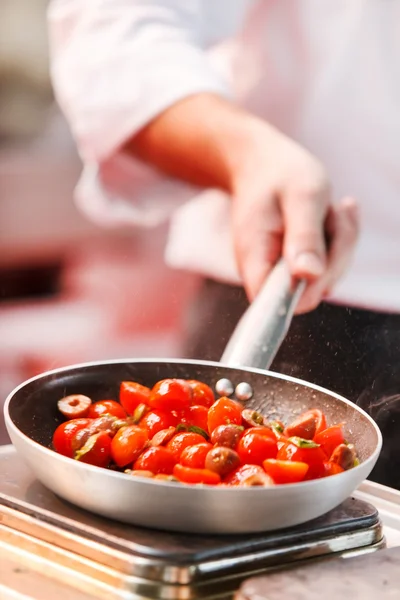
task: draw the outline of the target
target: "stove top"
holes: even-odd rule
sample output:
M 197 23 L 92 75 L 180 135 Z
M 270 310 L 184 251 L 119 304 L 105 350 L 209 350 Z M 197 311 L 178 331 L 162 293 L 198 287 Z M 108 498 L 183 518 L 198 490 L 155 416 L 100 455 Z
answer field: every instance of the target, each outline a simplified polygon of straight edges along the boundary
M 0 452 L 0 542 L 11 548 L 22 548 L 36 558 L 40 556 L 53 571 L 69 569 L 76 579 L 90 577 L 97 588 L 111 585 L 114 594 L 107 598 L 226 598 L 244 577 L 307 560 L 336 555 L 352 555 L 372 551 L 384 545 L 382 529 L 377 510 L 372 505 L 351 497 L 339 507 L 321 518 L 289 530 L 253 535 L 206 536 L 166 532 L 141 528 L 110 521 L 82 510 L 65 502 L 41 485 L 15 451 L 10 447 Z

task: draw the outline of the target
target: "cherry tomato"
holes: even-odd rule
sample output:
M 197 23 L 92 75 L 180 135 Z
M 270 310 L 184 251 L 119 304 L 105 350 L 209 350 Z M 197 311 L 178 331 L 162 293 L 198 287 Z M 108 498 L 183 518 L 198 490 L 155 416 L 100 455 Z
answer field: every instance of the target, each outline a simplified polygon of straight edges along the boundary
M 267 485 L 272 483 L 272 479 L 268 476 L 262 467 L 258 465 L 248 464 L 241 466 L 233 471 L 224 479 L 224 484 L 232 486 L 251 485 Z
M 59 400 L 57 404 L 59 411 L 68 419 L 75 419 L 87 417 L 91 406 L 92 401 L 89 397 L 79 394 L 73 394 L 65 397 Z
M 196 380 L 187 380 L 187 382 L 191 388 L 192 392 L 192 403 L 195 405 L 199 405 L 204 406 L 208 408 L 214 403 L 215 399 L 214 394 L 211 388 L 206 384 Z
M 159 410 L 153 410 L 145 415 L 140 422 L 140 427 L 146 429 L 149 439 L 152 439 L 155 434 L 164 429 L 168 429 L 171 427 L 176 427 L 179 422 L 179 418 L 174 414 Z
M 81 449 L 78 450 L 75 454 L 75 459 L 81 462 L 92 465 L 105 468 L 109 465 L 111 457 L 111 437 L 105 432 L 98 432 L 90 437 Z
M 256 433 L 248 433 L 240 439 L 237 447 L 237 451 L 243 464 L 250 464 L 261 465 L 265 459 L 272 458 L 276 458 L 278 451 L 277 442 L 274 436 L 270 437 Z
M 134 470 L 144 470 L 152 472 L 154 475 L 159 474 L 164 474 L 168 475 L 172 474 L 174 466 L 176 462 L 172 453 L 166 448 L 161 446 L 149 448 L 142 453 L 136 460 L 133 467 Z
M 341 467 L 336 463 L 329 461 L 328 461 L 324 463 L 324 472 L 325 476 L 330 476 L 344 472 L 344 469 Z
M 180 459 L 180 463 L 184 466 L 195 468 L 205 468 L 205 460 L 208 453 L 213 447 L 212 444 L 206 443 L 200 443 L 195 445 L 186 447 L 182 452 Z
M 173 470 L 173 475 L 180 481 L 185 483 L 196 484 L 202 484 L 215 485 L 219 484 L 221 480 L 220 476 L 216 473 L 205 469 L 200 469 L 183 466 L 179 464 L 176 464 Z
M 324 463 L 327 459 L 326 455 L 319 445 L 312 441 L 306 440 L 294 437 L 289 439 L 279 450 L 276 458 L 279 460 L 287 460 L 307 463 L 309 466 L 305 479 L 315 479 L 324 476 Z
M 95 403 L 90 406 L 88 416 L 90 418 L 96 418 L 104 414 L 108 414 L 116 417 L 119 419 L 126 419 L 127 414 L 123 407 L 117 402 L 113 400 L 103 400 Z
M 68 457 L 73 458 L 74 454 L 72 447 L 72 441 L 76 433 L 82 429 L 88 427 L 92 420 L 87 418 L 83 418 L 81 419 L 76 419 L 65 422 L 58 426 L 53 435 L 53 446 L 56 452 Z
M 298 417 L 285 429 L 284 434 L 287 437 L 299 437 L 303 439 L 313 439 L 315 435 L 327 428 L 326 419 L 322 411 L 318 409 L 312 409 L 302 414 Z
M 190 386 L 186 381 L 178 379 L 165 379 L 156 383 L 152 390 L 149 402 L 150 406 L 154 409 L 157 409 L 171 411 L 181 411 L 187 409 L 190 404 L 192 396 L 192 391 Z
M 123 381 L 120 386 L 120 394 L 119 399 L 122 406 L 129 415 L 132 415 L 139 404 L 148 404 L 150 399 L 151 391 L 149 388 L 138 383 L 129 381 Z
M 111 451 L 112 458 L 118 467 L 123 467 L 135 461 L 136 459 L 145 447 L 148 441 L 148 436 L 146 431 L 135 425 L 130 425 L 132 426 L 123 427 L 117 431 L 116 435 L 112 438 Z
M 275 459 L 267 459 L 263 461 L 263 466 L 266 473 L 271 476 L 276 484 L 296 483 L 302 481 L 305 477 L 309 468 L 308 464 L 301 462 L 277 460 Z
M 319 444 L 329 458 L 337 447 L 345 442 L 343 430 L 341 424 L 338 425 L 332 426 L 322 431 L 315 436 L 314 441 Z
M 197 433 L 187 432 L 177 433 L 167 444 L 167 449 L 171 451 L 175 458 L 175 462 L 179 462 L 182 453 L 185 448 L 198 444 L 201 444 L 205 442 L 205 440 L 203 436 Z
M 182 423 L 199 427 L 208 433 L 208 410 L 205 406 L 199 405 L 194 405 L 189 407 L 189 409 L 182 414 L 181 421 Z
M 221 425 L 233 424 L 237 425 L 241 425 L 242 419 L 242 406 L 237 402 L 226 397 L 222 397 L 214 402 L 209 410 L 208 417 L 208 430 L 211 434 L 215 428 Z
M 275 441 L 276 441 L 276 437 L 274 432 L 270 429 L 268 427 L 254 426 L 256 427 L 252 427 L 245 430 L 243 435 L 245 436 L 251 434 L 255 434 L 260 435 L 264 437 L 267 437 Z

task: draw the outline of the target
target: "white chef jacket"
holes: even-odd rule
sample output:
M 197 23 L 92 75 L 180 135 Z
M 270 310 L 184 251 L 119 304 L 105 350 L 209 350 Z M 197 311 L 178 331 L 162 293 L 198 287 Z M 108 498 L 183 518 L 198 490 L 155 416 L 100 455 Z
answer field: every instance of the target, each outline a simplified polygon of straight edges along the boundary
M 361 206 L 361 236 L 351 268 L 335 289 L 330 300 L 357 306 L 400 312 L 400 0 L 52 0 L 49 10 L 52 74 L 57 98 L 69 122 L 85 167 L 75 195 L 81 210 L 105 227 L 129 223 L 135 226 L 152 227 L 169 218 L 171 227 L 165 257 L 169 264 L 234 284 L 240 281 L 234 258 L 230 227 L 230 198 L 216 189 L 202 190 L 168 178 L 120 151 L 120 146 L 153 118 L 180 99 L 203 91 L 223 95 L 267 120 L 315 154 L 325 165 L 333 186 L 334 200 L 349 194 L 356 196 Z

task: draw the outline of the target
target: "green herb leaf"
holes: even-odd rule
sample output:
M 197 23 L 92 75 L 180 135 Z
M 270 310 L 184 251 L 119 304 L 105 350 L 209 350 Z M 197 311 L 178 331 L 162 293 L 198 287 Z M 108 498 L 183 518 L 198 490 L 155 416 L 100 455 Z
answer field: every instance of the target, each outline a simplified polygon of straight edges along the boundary
M 182 423 L 181 423 L 176 426 L 176 432 L 183 431 L 188 431 L 189 429 L 189 428 L 186 424 Z
M 197 433 L 201 435 L 207 440 L 209 439 L 209 435 L 206 431 L 199 427 L 193 425 L 188 428 L 188 429 L 190 432 Z
M 74 458 L 75 460 L 79 460 L 94 448 L 98 438 L 103 433 L 99 432 L 101 433 L 96 433 L 88 438 L 88 439 L 84 445 L 80 449 L 75 452 Z
M 296 436 L 288 438 L 290 439 L 288 440 L 297 446 L 297 447 L 302 448 L 316 448 L 320 446 L 320 445 L 311 440 L 304 439 Z

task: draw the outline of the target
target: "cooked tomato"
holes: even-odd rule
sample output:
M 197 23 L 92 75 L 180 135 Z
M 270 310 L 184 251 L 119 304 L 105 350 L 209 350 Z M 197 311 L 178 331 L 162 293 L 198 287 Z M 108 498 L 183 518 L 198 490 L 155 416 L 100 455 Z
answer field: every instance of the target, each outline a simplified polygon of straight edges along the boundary
M 120 467 L 123 467 L 135 461 L 145 447 L 148 441 L 148 436 L 145 430 L 135 425 L 120 428 L 112 440 L 111 449 L 112 458 L 116 465 Z
M 82 429 L 88 427 L 91 422 L 91 419 L 85 418 L 70 420 L 58 426 L 53 435 L 53 448 L 59 453 L 73 459 L 74 453 L 72 446 L 72 441 L 76 433 Z
M 168 475 L 172 474 L 174 466 L 176 462 L 172 453 L 166 448 L 161 446 L 149 448 L 142 453 L 136 460 L 132 469 L 139 470 L 144 470 L 152 472 L 154 475 L 159 474 L 164 474 Z
M 265 459 L 272 458 L 276 458 L 276 456 L 278 451 L 277 442 L 274 436 L 268 436 L 250 432 L 245 434 L 240 440 L 237 447 L 237 451 L 243 464 L 250 464 L 261 465 Z
M 187 409 L 190 404 L 192 396 L 192 391 L 190 386 L 186 381 L 178 379 L 165 379 L 156 383 L 151 392 L 149 403 L 152 408 L 169 411 L 179 411 Z
M 288 440 L 279 450 L 276 458 L 279 460 L 286 460 L 298 462 L 303 462 L 308 464 L 309 468 L 307 473 L 305 479 L 315 479 L 324 476 L 324 463 L 327 459 L 326 455 L 319 445 L 312 441 L 294 437 Z
M 153 410 L 145 415 L 140 422 L 140 427 L 144 428 L 147 431 L 149 439 L 152 439 L 155 434 L 162 430 L 177 426 L 179 422 L 179 418 L 175 415 L 171 413 L 165 411 L 157 410 Z
M 148 404 L 150 399 L 151 391 L 149 388 L 138 383 L 130 381 L 123 381 L 120 386 L 120 394 L 119 399 L 121 404 L 125 410 L 129 415 L 132 415 L 139 404 Z
M 179 462 L 182 453 L 185 448 L 198 444 L 203 444 L 205 440 L 203 436 L 197 433 L 187 432 L 177 433 L 167 444 L 167 449 L 171 451 L 174 456 L 176 462 Z
M 98 417 L 104 414 L 108 414 L 116 417 L 119 419 L 125 419 L 127 416 L 127 414 L 123 407 L 117 402 L 113 400 L 103 400 L 95 403 L 91 405 L 89 410 L 88 417 L 93 419 Z
M 192 404 L 204 406 L 208 408 L 214 403 L 215 399 L 214 394 L 211 388 L 206 384 L 196 380 L 187 380 L 187 382 L 191 388 L 192 392 Z
M 241 425 L 242 421 L 242 406 L 237 402 L 226 397 L 222 397 L 214 402 L 212 406 L 210 407 L 208 415 L 208 430 L 211 434 L 215 428 L 221 425 L 233 424 L 237 425 Z
M 205 406 L 199 405 L 193 405 L 188 408 L 183 414 L 182 412 L 181 422 L 185 424 L 192 425 L 200 428 L 206 432 L 208 432 L 208 410 Z
M 341 467 L 336 463 L 329 461 L 328 461 L 324 463 L 324 472 L 325 476 L 330 476 L 344 472 L 344 469 Z
M 284 435 L 287 437 L 298 437 L 310 440 L 327 426 L 325 417 L 321 410 L 317 409 L 312 409 L 302 414 L 298 417 L 289 425 L 285 428 Z
M 111 458 L 111 437 L 105 432 L 99 432 L 89 437 L 89 438 L 82 448 L 77 451 L 74 458 L 80 462 L 83 462 L 91 465 L 105 468 L 109 465 Z
M 263 461 L 263 466 L 266 473 L 271 476 L 276 484 L 282 484 L 301 482 L 305 477 L 309 468 L 308 464 L 302 462 L 288 461 L 272 459 L 267 459 Z
M 185 483 L 196 484 L 202 484 L 215 485 L 219 484 L 221 480 L 219 475 L 217 473 L 210 471 L 206 469 L 200 469 L 183 466 L 180 464 L 176 464 L 173 470 L 173 475 L 180 481 Z
M 87 417 L 89 412 L 90 407 L 92 402 L 90 398 L 86 396 L 79 394 L 73 394 L 75 395 L 70 395 L 63 398 L 58 401 L 58 408 L 61 413 L 68 419 L 74 419 Z
M 227 485 L 235 486 L 244 485 L 262 485 L 267 484 L 272 481 L 261 466 L 257 465 L 250 464 L 246 464 L 241 466 L 233 471 L 227 476 L 225 477 L 224 482 Z
M 253 427 L 251 427 L 245 430 L 243 435 L 245 436 L 251 434 L 255 434 L 260 435 L 264 437 L 267 437 L 275 441 L 276 441 L 276 437 L 273 431 L 267 427 L 257 426 Z
M 182 452 L 180 459 L 180 463 L 184 466 L 195 468 L 205 468 L 205 463 L 206 457 L 209 451 L 213 448 L 212 444 L 206 443 L 202 443 L 186 447 Z
M 342 425 L 340 424 L 338 425 L 332 426 L 322 431 L 315 436 L 314 441 L 319 444 L 329 458 L 334 451 L 339 445 L 344 443 L 345 441 Z

